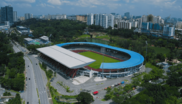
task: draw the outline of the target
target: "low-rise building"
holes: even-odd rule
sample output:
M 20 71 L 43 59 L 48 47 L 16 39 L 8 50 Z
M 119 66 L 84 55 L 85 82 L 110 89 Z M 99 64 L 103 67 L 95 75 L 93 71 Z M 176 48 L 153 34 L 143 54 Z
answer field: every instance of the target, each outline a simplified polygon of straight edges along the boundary
M 87 22 L 87 15 L 76 15 L 76 20 L 84 22 Z
M 33 39 L 31 38 L 24 38 L 24 43 L 27 44 L 31 44 L 33 41 Z
M 0 25 L 0 31 L 6 30 L 10 29 L 10 25 L 9 21 L 5 21 L 4 25 Z
M 24 43 L 28 45 L 36 45 L 47 44 L 52 43 L 48 40 L 50 39 L 46 36 L 42 36 L 42 37 L 36 39 L 28 38 L 24 38 Z
M 30 29 L 22 26 L 17 26 L 16 28 L 19 33 L 22 34 L 31 34 L 32 32 Z

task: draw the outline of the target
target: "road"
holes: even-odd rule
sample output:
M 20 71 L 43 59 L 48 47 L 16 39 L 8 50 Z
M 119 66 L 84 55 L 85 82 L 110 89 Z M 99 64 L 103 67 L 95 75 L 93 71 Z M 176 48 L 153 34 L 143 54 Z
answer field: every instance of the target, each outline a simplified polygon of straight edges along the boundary
M 30 60 L 26 57 L 24 57 L 25 63 L 26 67 L 25 65 L 26 71 L 26 79 L 27 77 L 26 81 L 26 85 L 25 100 L 27 102 L 29 102 L 29 104 L 38 104 L 39 103 L 38 100 L 38 96 L 36 90 L 36 86 L 34 74 L 33 69 L 33 67 Z M 29 79 L 30 77 L 30 81 Z
M 47 90 L 46 87 L 46 82 L 45 84 L 42 76 L 41 70 L 38 63 L 39 63 L 37 59 L 31 55 L 28 55 L 28 56 L 32 63 L 34 71 L 36 82 L 37 86 L 40 99 L 40 103 L 43 104 L 49 104 L 47 91 L 45 90 Z
M 36 63 L 38 63 L 37 59 L 31 55 L 26 55 L 26 57 L 24 57 L 26 66 L 26 71 L 27 81 L 26 85 L 27 83 L 27 89 L 25 93 L 25 98 L 26 102 L 29 102 L 29 104 L 39 104 L 38 97 L 37 93 L 36 88 L 38 89 L 38 93 L 40 98 L 40 103 L 43 104 L 49 104 L 48 97 L 46 90 L 46 85 L 43 80 L 41 72 L 41 70 L 38 64 L 36 66 Z M 13 48 L 15 52 L 19 52 L 21 50 L 22 52 L 26 52 L 26 49 L 17 44 L 17 48 L 14 44 L 13 47 Z M 30 81 L 29 79 L 30 77 Z

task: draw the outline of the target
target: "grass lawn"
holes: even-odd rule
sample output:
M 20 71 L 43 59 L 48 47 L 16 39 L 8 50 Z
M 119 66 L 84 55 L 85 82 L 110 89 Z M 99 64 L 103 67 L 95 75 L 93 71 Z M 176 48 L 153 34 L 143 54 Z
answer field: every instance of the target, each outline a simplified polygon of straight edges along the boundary
M 156 53 L 161 53 L 166 54 L 170 52 L 170 50 L 164 47 L 149 47 L 153 49 L 154 49 Z
M 82 55 L 90 58 L 96 60 L 96 61 L 89 65 L 88 66 L 96 69 L 100 68 L 100 66 L 103 60 L 103 56 L 99 54 L 92 52 L 80 52 L 82 53 L 78 53 Z M 104 62 L 109 63 L 115 62 L 119 62 L 121 61 L 108 57 L 104 56 Z
M 76 38 L 90 38 L 90 35 L 84 34 L 78 37 Z
M 101 36 L 97 36 L 96 38 L 101 39 L 108 39 L 109 40 L 110 39 L 109 35 L 105 35 Z

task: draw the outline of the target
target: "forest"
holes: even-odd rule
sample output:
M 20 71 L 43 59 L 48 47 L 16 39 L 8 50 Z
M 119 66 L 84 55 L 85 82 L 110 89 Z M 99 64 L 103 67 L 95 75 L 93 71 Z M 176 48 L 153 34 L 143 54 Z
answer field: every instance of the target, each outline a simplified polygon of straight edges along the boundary
M 6 34 L 0 33 L 0 65 L 0 82 L 1 86 L 7 89 L 12 90 L 19 91 L 23 91 L 24 89 L 24 82 L 25 78 L 24 74 L 25 68 L 25 63 L 23 58 L 24 54 L 20 52 L 18 53 L 14 53 L 12 46 L 10 42 L 10 39 Z

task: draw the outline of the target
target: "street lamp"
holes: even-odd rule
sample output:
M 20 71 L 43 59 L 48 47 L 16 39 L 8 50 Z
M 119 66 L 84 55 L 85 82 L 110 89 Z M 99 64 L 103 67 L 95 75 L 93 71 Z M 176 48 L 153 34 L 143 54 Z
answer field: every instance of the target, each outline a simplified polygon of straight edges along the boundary
M 147 46 L 148 44 L 146 40 L 146 54 L 145 58 L 147 59 Z

